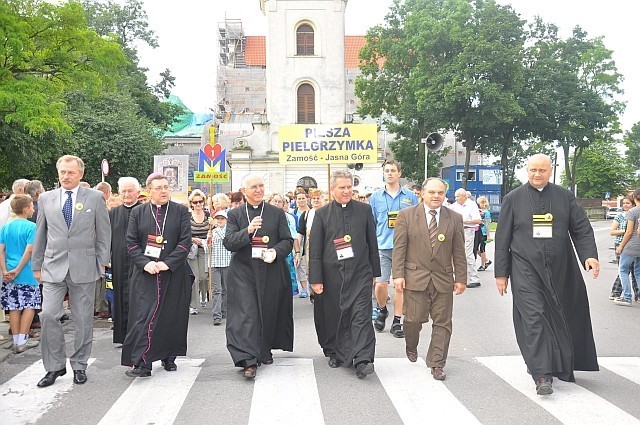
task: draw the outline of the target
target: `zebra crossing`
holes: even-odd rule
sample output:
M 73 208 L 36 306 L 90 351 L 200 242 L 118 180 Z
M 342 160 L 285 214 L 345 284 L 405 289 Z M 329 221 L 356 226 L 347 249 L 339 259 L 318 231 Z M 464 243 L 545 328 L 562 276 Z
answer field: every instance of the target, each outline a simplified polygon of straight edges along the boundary
M 461 395 L 455 382 L 465 379 L 462 373 L 451 374 L 447 381 L 434 381 L 423 362 L 411 363 L 404 358 L 378 358 L 375 362 L 376 374 L 360 382 L 346 370 L 329 370 L 323 359 L 276 357 L 275 364 L 260 368 L 257 379 L 253 382 L 243 380 L 239 375 L 220 378 L 214 386 L 226 392 L 227 400 L 247 398 L 247 404 L 217 403 L 217 408 L 226 410 L 229 418 L 222 423 L 277 424 L 322 424 L 345 423 L 349 420 L 329 415 L 334 403 L 348 403 L 347 409 L 357 410 L 358 397 L 370 398 L 384 393 L 388 400 L 380 400 L 380 404 L 392 406 L 393 416 L 398 424 L 450 423 L 455 424 L 507 423 L 499 419 L 487 421 L 486 409 L 493 409 L 496 405 L 469 405 L 469 398 Z M 3 425 L 42 424 L 54 423 L 49 415 L 52 410 L 80 406 L 81 412 L 97 411 L 98 420 L 82 420 L 83 424 L 96 423 L 100 425 L 206 423 L 216 422 L 214 413 L 199 420 L 185 417 L 194 403 L 189 400 L 199 394 L 204 397 L 216 375 L 205 376 L 206 359 L 179 358 L 176 374 L 156 368 L 151 379 L 122 380 L 123 370 L 109 367 L 92 358 L 88 369 L 89 378 L 96 381 L 116 376 L 124 385 L 112 394 L 85 395 L 92 388 L 90 384 L 75 389 L 70 371 L 50 387 L 41 389 L 34 386 L 43 373 L 42 361 L 38 361 L 0 385 L 0 416 Z M 483 398 L 500 397 L 505 403 L 503 408 L 519 422 L 528 423 L 543 415 L 546 419 L 536 423 L 593 424 L 640 424 L 639 410 L 628 412 L 640 390 L 640 357 L 600 357 L 599 364 L 607 371 L 600 385 L 582 386 L 579 374 L 577 383 L 566 383 L 554 379 L 554 394 L 544 397 L 536 396 L 532 381 L 520 356 L 475 357 L 469 367 L 478 368 L 483 376 L 491 376 L 497 394 L 482 394 Z M 626 392 L 629 405 L 611 400 L 604 388 L 618 386 Z M 376 417 L 366 410 L 359 413 L 359 423 L 377 422 Z M 341 386 L 340 394 L 350 394 L 339 401 L 327 388 L 327 384 Z M 86 398 L 79 402 L 74 396 L 79 394 Z M 501 386 L 509 390 L 499 394 Z M 449 370 L 456 371 L 450 361 Z M 244 411 L 248 404 L 248 417 Z

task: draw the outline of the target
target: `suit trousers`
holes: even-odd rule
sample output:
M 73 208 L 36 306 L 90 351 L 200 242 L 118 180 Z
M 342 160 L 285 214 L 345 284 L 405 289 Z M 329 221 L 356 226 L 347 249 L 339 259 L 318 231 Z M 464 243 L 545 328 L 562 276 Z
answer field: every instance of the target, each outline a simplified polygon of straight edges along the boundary
M 403 307 L 405 318 L 403 324 L 406 346 L 412 349 L 417 349 L 419 338 L 423 323 L 427 323 L 430 316 L 432 320 L 432 328 L 431 339 L 426 359 L 427 367 L 445 367 L 452 330 L 453 292 L 441 293 L 435 289 L 433 282 L 430 282 L 425 291 L 404 290 L 404 302 Z
M 86 370 L 92 347 L 93 331 L 93 317 L 95 290 L 95 281 L 81 283 L 73 282 L 68 272 L 64 282 L 43 282 L 42 309 L 40 315 L 42 331 L 41 336 L 41 348 L 45 370 L 49 372 L 60 370 L 66 366 L 66 347 L 63 328 L 60 319 L 64 313 L 63 300 L 68 290 L 74 331 L 74 346 L 73 353 L 69 358 L 73 370 Z

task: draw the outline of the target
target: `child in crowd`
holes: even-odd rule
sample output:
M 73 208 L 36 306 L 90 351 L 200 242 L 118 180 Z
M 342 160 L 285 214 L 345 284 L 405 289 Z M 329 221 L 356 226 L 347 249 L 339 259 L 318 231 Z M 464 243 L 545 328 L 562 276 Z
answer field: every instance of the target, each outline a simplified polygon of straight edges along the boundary
M 227 210 L 219 210 L 214 215 L 214 226 L 211 232 L 212 247 L 211 252 L 212 269 L 213 315 L 213 324 L 216 326 L 221 325 L 222 319 L 226 317 L 226 294 L 227 272 L 231 257 L 231 252 L 226 249 L 223 245 L 227 222 Z
M 10 205 L 15 216 L 3 226 L 0 232 L 0 267 L 4 280 L 0 293 L 0 302 L 4 310 L 9 310 L 10 327 L 13 338 L 13 350 L 16 355 L 39 345 L 39 341 L 29 339 L 29 331 L 36 309 L 41 309 L 41 294 L 38 282 L 35 278 L 31 266 L 31 256 L 35 236 L 36 224 L 28 220 L 34 214 L 34 207 L 31 197 L 27 195 L 19 194 L 12 198 Z

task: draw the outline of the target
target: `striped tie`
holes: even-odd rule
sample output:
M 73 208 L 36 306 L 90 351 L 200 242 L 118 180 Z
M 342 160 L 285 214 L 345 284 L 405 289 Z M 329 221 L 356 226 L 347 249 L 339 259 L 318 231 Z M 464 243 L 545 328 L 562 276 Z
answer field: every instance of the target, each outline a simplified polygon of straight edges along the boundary
M 430 210 L 429 212 L 431 216 L 431 219 L 428 226 L 431 245 L 432 249 L 435 245 L 437 231 L 436 210 Z

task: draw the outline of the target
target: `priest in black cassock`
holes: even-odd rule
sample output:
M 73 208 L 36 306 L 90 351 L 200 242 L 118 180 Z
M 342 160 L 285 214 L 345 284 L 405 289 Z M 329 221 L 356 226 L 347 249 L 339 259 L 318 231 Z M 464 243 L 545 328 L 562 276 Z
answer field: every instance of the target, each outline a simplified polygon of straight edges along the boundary
M 309 281 L 316 296 L 314 304 L 314 320 L 319 343 L 332 368 L 355 365 L 357 377 L 361 379 L 374 372 L 375 336 L 371 318 L 371 301 L 374 278 L 381 275 L 375 224 L 371 208 L 368 204 L 352 200 L 353 178 L 349 171 L 337 171 L 332 174 L 330 186 L 334 201 L 316 211 L 311 231 L 309 246 Z
M 134 366 L 125 373 L 131 377 L 150 377 L 153 360 L 162 360 L 162 365 L 166 371 L 177 371 L 175 357 L 187 355 L 187 334 L 191 288 L 190 271 L 186 260 L 191 244 L 190 213 L 184 205 L 170 201 L 170 185 L 161 173 L 152 173 L 147 180 L 147 188 L 151 195 L 151 201 L 133 208 L 130 217 L 126 236 L 129 256 L 133 267 L 130 282 L 128 329 L 122 349 L 121 365 Z
M 109 211 L 112 234 L 111 245 L 111 266 L 113 274 L 113 289 L 114 295 L 113 318 L 113 342 L 123 344 L 127 330 L 129 306 L 129 294 L 131 266 L 130 258 L 127 251 L 126 237 L 128 221 L 133 208 L 139 205 L 138 198 L 140 187 L 138 180 L 132 177 L 121 177 L 118 181 L 118 194 L 122 198 L 123 204 Z
M 284 211 L 263 201 L 264 184 L 260 176 L 248 175 L 242 181 L 242 190 L 247 202 L 228 211 L 228 220 L 225 237 L 223 241 L 225 248 L 233 253 L 228 270 L 226 335 L 228 348 L 235 366 L 243 368 L 243 377 L 250 379 L 255 378 L 258 365 L 273 363 L 272 349 L 293 351 L 293 307 L 290 276 L 286 258 L 293 248 L 293 240 Z
M 599 275 L 598 255 L 592 227 L 584 211 L 578 204 L 573 194 L 564 188 L 550 183 L 551 161 L 547 155 L 537 154 L 528 159 L 527 168 L 529 182 L 509 193 L 503 201 L 495 239 L 495 274 L 498 291 L 502 295 L 507 292 L 508 279 L 511 278 L 513 297 L 513 319 L 517 341 L 529 372 L 535 380 L 537 395 L 552 394 L 553 376 L 565 381 L 575 382 L 574 370 L 599 371 L 585 283 L 574 253 L 574 247 L 585 270 L 593 270 L 594 279 Z

